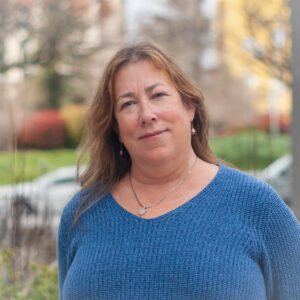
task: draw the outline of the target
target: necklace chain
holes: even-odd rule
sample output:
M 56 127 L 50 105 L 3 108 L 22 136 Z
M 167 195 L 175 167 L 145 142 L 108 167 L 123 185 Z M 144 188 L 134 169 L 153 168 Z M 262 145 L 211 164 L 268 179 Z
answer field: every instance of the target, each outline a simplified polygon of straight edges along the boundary
M 164 200 L 178 187 L 182 184 L 191 172 L 194 167 L 195 166 L 197 161 L 197 157 L 196 156 L 195 160 L 192 165 L 187 171 L 181 179 L 158 201 L 152 204 L 147 206 L 143 205 L 139 199 L 133 186 L 131 174 L 130 170 L 129 173 L 129 179 L 132 191 L 136 200 L 141 207 L 141 208 L 138 213 L 140 214 L 138 215 L 143 215 L 146 213 L 147 209 L 155 206 L 159 204 Z

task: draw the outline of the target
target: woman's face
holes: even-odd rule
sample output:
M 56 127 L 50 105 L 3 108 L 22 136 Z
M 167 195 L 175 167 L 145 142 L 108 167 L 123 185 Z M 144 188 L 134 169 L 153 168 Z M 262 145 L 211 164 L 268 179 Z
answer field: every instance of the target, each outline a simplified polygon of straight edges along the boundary
M 165 71 L 156 68 L 152 62 L 148 60 L 142 60 L 135 63 L 128 64 L 121 68 L 116 75 L 114 87 L 115 97 L 115 116 L 118 127 L 117 132 L 121 143 L 123 143 L 131 157 L 132 161 L 159 163 L 166 159 L 172 159 L 189 152 L 191 148 L 191 123 L 194 117 L 195 107 L 192 103 L 188 106 L 183 104 L 181 97 L 177 90 Z

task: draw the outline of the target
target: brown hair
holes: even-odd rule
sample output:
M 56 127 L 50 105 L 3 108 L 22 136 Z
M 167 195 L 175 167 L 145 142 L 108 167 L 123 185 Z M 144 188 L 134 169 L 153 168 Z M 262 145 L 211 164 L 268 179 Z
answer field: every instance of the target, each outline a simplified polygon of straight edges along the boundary
M 82 157 L 87 153 L 89 154 L 89 161 L 86 169 L 79 181 L 84 191 L 96 186 L 93 193 L 99 195 L 98 199 L 89 203 L 90 194 L 82 199 L 75 217 L 75 223 L 82 213 L 108 193 L 116 182 L 128 171 L 131 165 L 131 159 L 126 149 L 123 149 L 124 155 L 121 157 L 119 153 L 120 149 L 120 143 L 117 135 L 115 131 L 117 124 L 114 114 L 114 82 L 116 74 L 124 65 L 137 62 L 145 59 L 149 60 L 158 68 L 166 71 L 182 98 L 184 104 L 188 105 L 192 102 L 196 108 L 193 125 L 197 133 L 192 136 L 192 147 L 196 155 L 201 159 L 212 164 L 216 162 L 215 158 L 208 144 L 208 119 L 204 103 L 204 98 L 201 91 L 162 50 L 150 43 L 139 43 L 139 44 L 121 49 L 113 57 L 107 65 L 99 84 L 95 97 L 89 108 L 88 113 L 82 150 L 78 163 L 78 169 Z

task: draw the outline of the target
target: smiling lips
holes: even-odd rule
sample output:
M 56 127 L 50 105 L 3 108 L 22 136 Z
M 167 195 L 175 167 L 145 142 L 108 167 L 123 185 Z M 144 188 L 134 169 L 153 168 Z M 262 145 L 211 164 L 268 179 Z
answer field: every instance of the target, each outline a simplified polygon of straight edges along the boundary
M 157 136 L 161 134 L 167 130 L 160 130 L 158 131 L 154 131 L 146 134 L 139 138 L 141 139 L 145 139 Z

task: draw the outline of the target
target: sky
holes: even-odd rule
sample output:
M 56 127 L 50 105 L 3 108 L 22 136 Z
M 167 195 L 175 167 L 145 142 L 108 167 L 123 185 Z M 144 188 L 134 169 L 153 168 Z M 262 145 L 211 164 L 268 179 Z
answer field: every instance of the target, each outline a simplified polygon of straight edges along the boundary
M 165 4 L 167 2 L 164 0 L 125 0 L 125 17 L 126 21 L 125 23 L 127 28 L 125 30 L 127 33 L 127 39 L 131 40 L 137 36 L 138 32 L 138 28 L 137 24 L 142 21 L 149 21 L 150 17 L 154 15 L 162 15 L 169 14 Z
M 168 0 L 125 0 L 125 17 L 127 26 L 126 31 L 128 34 L 127 39 L 133 39 L 137 36 L 138 28 L 137 24 L 142 21 L 144 22 L 150 21 L 149 19 L 154 15 L 165 16 L 171 13 L 168 9 L 166 4 Z M 215 15 L 217 6 L 217 0 L 203 0 L 200 6 L 205 16 L 212 19 Z M 190 1 L 186 0 L 184 1 Z

